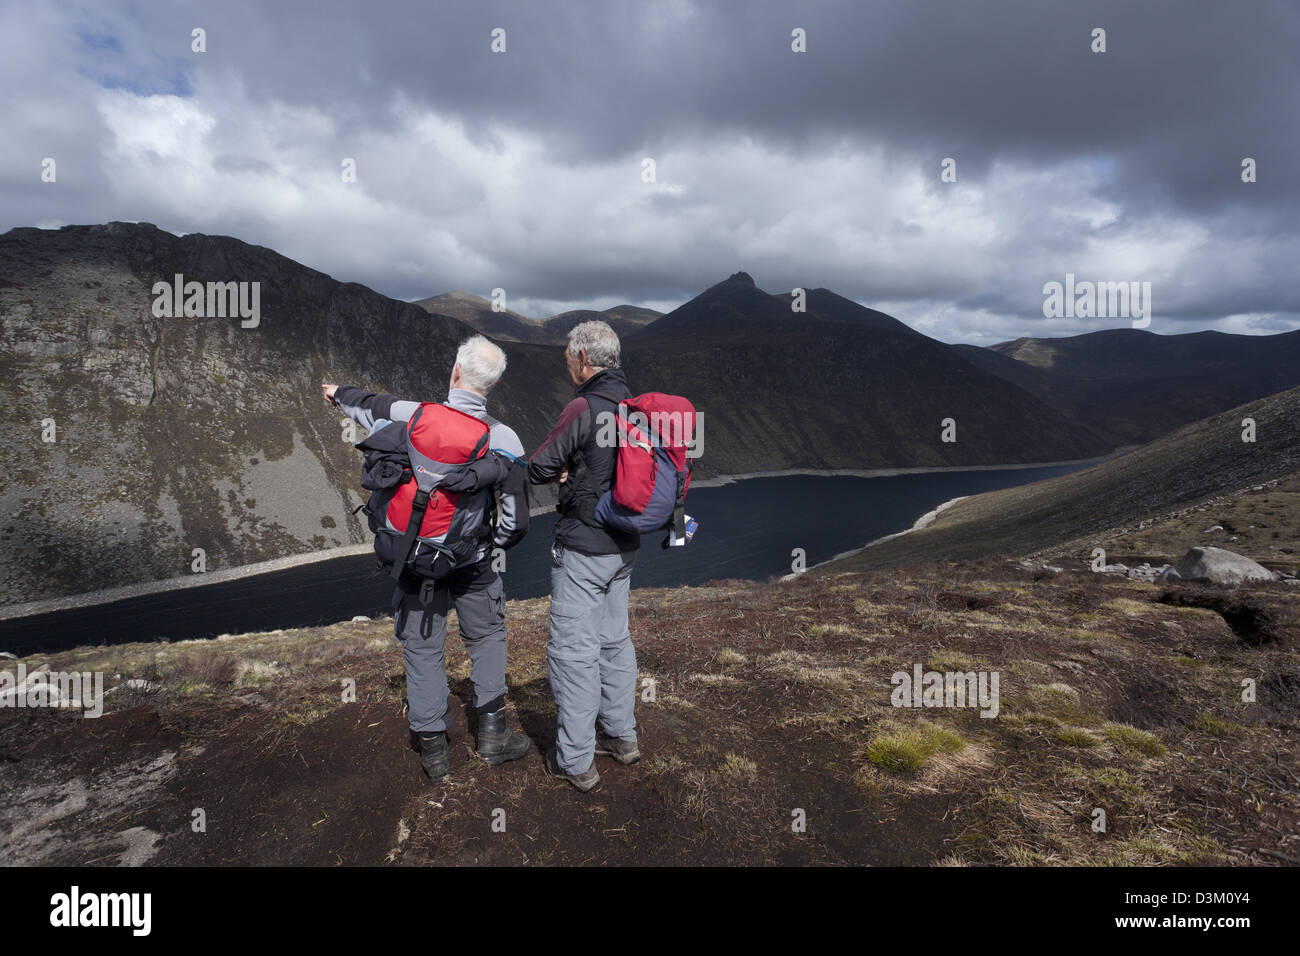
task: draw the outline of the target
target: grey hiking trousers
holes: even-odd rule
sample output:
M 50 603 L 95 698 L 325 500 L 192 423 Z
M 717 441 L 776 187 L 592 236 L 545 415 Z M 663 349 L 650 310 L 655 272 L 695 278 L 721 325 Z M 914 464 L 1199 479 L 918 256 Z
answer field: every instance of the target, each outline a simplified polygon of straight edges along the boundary
M 421 602 L 421 582 L 404 574 L 395 591 L 393 601 L 396 637 L 402 645 L 405 661 L 409 727 L 416 732 L 446 731 L 449 726 L 448 688 L 445 664 L 446 619 L 453 602 L 457 612 L 461 637 L 471 661 L 475 708 L 482 707 L 507 693 L 505 676 L 507 653 L 503 583 L 500 575 L 492 569 L 490 557 L 475 565 L 458 570 L 433 589 L 428 606 Z
M 628 625 L 628 598 L 636 551 L 606 555 L 588 555 L 566 549 L 557 542 L 552 546 L 552 579 L 548 652 L 548 675 L 557 710 L 557 763 L 565 773 L 583 773 L 593 764 L 597 720 L 607 736 L 636 741 L 634 709 L 638 671 Z

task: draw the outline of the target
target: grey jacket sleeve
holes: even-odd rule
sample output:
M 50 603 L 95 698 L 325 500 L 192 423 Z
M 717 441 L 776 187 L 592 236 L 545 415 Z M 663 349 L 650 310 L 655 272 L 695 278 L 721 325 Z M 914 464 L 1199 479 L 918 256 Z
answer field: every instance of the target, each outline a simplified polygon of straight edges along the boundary
M 339 408 L 350 418 L 372 431 L 377 421 L 408 421 L 420 404 L 413 401 L 401 400 L 392 395 L 380 393 L 372 393 L 358 387 L 342 385 L 335 392 L 335 401 Z

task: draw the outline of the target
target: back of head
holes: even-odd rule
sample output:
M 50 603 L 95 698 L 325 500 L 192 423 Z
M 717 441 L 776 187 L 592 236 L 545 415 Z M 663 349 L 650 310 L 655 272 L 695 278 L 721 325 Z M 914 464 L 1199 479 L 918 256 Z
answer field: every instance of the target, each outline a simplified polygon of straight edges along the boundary
M 505 371 L 507 363 L 505 353 L 496 345 L 482 335 L 474 335 L 464 341 L 458 349 L 456 360 L 460 367 L 462 384 L 486 396 L 500 379 Z
M 600 320 L 589 320 L 574 326 L 568 333 L 568 354 L 575 357 L 581 352 L 585 353 L 587 363 L 595 368 L 610 369 L 619 367 L 621 346 L 617 335 L 609 324 Z

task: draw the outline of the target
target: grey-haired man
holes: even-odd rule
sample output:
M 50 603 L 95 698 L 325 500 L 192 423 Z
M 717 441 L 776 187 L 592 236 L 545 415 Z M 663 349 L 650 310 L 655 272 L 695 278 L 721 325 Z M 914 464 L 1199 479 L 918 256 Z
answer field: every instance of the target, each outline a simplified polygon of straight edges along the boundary
M 422 768 L 433 781 L 447 774 L 450 767 L 447 734 L 450 718 L 445 660 L 446 617 L 451 605 L 456 607 L 462 640 L 471 660 L 477 725 L 477 752 L 491 765 L 522 758 L 531 744 L 526 734 L 509 730 L 505 707 L 507 654 L 503 581 L 491 562 L 491 547 L 485 542 L 475 563 L 457 570 L 426 593 L 429 603 L 421 601 L 422 583 L 404 572 L 394 593 L 395 633 L 402 646 L 405 660 L 409 725 L 420 741 Z M 486 413 L 486 396 L 505 372 L 506 358 L 501 349 L 482 336 L 472 336 L 460 346 L 451 375 L 446 405 L 490 424 L 489 446 L 519 459 L 525 452 L 515 432 Z M 326 399 L 369 430 L 386 421 L 408 421 L 420 404 L 350 386 L 321 385 Z M 491 545 L 502 548 L 514 542 L 521 515 L 527 516 L 528 503 L 506 495 L 499 497 L 498 519 Z
M 600 427 L 631 394 L 620 364 L 620 344 L 615 331 L 604 321 L 587 321 L 571 329 L 565 357 L 568 376 L 576 387 L 574 399 L 564 408 L 549 435 L 530 459 L 528 477 L 533 484 L 561 481 L 552 563 L 548 676 L 557 708 L 557 747 L 545 757 L 548 771 L 587 793 L 601 782 L 593 758 L 599 754 L 629 765 L 639 759 L 634 710 L 638 669 L 627 620 L 630 582 L 640 536 L 607 528 L 591 517 L 595 502 L 613 485 L 618 447 L 599 438 L 613 429 Z

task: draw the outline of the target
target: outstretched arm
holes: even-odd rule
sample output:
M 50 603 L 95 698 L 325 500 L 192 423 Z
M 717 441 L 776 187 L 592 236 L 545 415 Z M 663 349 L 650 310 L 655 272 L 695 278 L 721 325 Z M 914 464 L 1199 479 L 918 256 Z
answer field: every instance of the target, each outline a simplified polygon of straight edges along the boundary
M 346 415 L 369 429 L 373 429 L 377 420 L 408 421 L 420 403 L 399 399 L 391 394 L 375 393 L 353 386 L 322 383 L 321 387 L 324 399 L 342 410 Z

